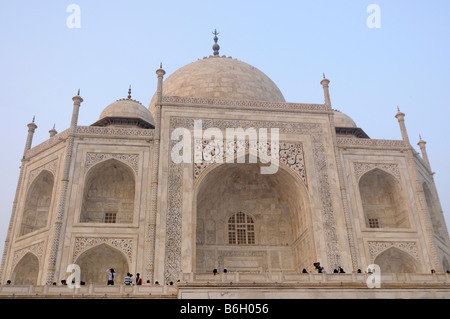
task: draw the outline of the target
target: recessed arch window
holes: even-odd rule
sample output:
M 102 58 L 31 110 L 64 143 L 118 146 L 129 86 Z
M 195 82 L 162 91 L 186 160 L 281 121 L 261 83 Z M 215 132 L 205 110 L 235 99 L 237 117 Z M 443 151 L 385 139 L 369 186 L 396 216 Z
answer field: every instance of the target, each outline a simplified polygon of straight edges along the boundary
M 94 166 L 88 174 L 85 182 L 81 214 L 80 215 L 80 222 L 113 224 L 118 223 L 132 223 L 134 215 L 135 183 L 135 179 L 132 169 L 125 164 L 115 159 L 110 159 Z
M 248 245 L 255 244 L 255 226 L 253 217 L 249 215 L 242 212 L 238 212 L 230 217 L 228 220 L 228 244 L 235 244 L 239 245 L 246 244 Z
M 366 221 L 366 227 L 375 229 L 388 228 L 410 228 L 407 209 L 408 205 L 402 194 L 402 189 L 398 181 L 390 174 L 379 169 L 375 169 L 364 174 L 359 181 L 359 187 L 363 209 Z
M 53 174 L 48 171 L 43 170 L 33 182 L 30 187 L 27 194 L 23 216 L 21 224 L 20 235 L 25 235 L 43 228 L 46 227 L 52 198 L 54 179 Z

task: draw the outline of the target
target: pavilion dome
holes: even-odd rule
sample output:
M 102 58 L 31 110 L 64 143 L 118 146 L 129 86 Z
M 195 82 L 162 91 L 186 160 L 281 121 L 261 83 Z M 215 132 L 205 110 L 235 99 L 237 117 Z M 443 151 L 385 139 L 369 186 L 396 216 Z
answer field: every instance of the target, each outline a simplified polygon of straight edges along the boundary
M 115 124 L 122 123 L 122 125 L 127 125 L 127 123 L 133 123 L 139 127 L 148 128 L 154 128 L 155 124 L 154 118 L 149 110 L 143 105 L 138 101 L 131 99 L 130 94 L 127 99 L 120 99 L 107 106 L 100 114 L 99 119 L 96 123 L 92 124 L 94 126 L 105 126 Z
M 252 100 L 259 101 L 286 102 L 281 92 L 274 82 L 266 75 L 258 69 L 244 62 L 228 57 L 215 55 L 198 60 L 182 67 L 170 75 L 163 83 L 163 96 L 169 96 L 207 98 Z M 150 109 L 153 113 L 156 100 L 156 93 L 150 104 Z
M 344 128 L 357 128 L 357 127 L 356 123 L 352 120 L 352 118 L 345 114 L 337 110 L 333 110 L 334 115 L 334 119 L 335 127 Z

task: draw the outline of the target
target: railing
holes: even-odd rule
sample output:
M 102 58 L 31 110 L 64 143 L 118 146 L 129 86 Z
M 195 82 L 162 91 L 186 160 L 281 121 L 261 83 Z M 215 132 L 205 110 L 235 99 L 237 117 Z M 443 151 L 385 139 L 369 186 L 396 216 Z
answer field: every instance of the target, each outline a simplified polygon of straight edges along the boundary
M 179 289 L 195 286 L 205 288 L 219 286 L 233 286 L 233 287 L 259 285 L 275 289 L 280 286 L 293 286 L 300 288 L 320 287 L 324 289 L 338 286 L 342 289 L 359 287 L 360 288 L 367 288 L 367 280 L 371 274 L 361 273 L 322 274 L 314 273 L 309 274 L 287 273 L 259 273 L 232 272 L 219 274 L 207 273 L 184 273 L 180 282 L 173 285 L 148 286 L 144 285 L 118 285 L 110 286 L 98 284 L 81 285 L 79 289 L 61 285 L 0 285 L 0 298 L 123 298 L 178 298 Z M 385 273 L 380 275 L 379 279 L 381 287 L 397 289 L 414 287 L 418 289 L 426 288 L 433 289 L 448 290 L 450 295 L 450 274 L 445 273 L 423 274 L 404 273 L 404 274 Z
M 117 285 L 111 286 L 96 284 L 91 284 L 87 285 L 81 285 L 80 288 L 71 288 L 67 285 L 4 285 L 0 286 L 0 298 L 43 297 L 84 297 L 88 298 L 129 297 L 154 298 L 176 298 L 177 294 L 177 287 L 165 285 L 156 286 L 138 285 Z
M 334 273 L 330 274 L 320 273 L 301 274 L 297 273 L 261 273 L 230 272 L 213 275 L 213 273 L 183 273 L 181 282 L 191 284 L 205 284 L 212 283 L 237 284 L 242 283 L 269 284 L 274 283 L 285 284 L 316 284 L 333 283 L 356 284 L 361 284 L 366 285 L 366 280 L 373 274 L 363 273 Z M 436 273 L 432 274 L 416 273 L 382 273 L 379 278 L 381 284 L 446 284 L 450 289 L 450 274 L 446 273 Z

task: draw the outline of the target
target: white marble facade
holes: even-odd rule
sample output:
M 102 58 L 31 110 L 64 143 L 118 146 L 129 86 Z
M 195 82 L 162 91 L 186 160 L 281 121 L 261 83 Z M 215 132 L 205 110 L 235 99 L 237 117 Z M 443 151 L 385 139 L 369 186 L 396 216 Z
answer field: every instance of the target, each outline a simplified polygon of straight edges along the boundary
M 227 57 L 211 56 L 186 65 L 163 81 L 164 70 L 158 69 L 158 90 L 147 109 L 129 96 L 106 107 L 98 120 L 91 126 L 77 126 L 78 109 L 82 113 L 81 96 L 74 97 L 74 114 L 70 127 L 39 145 L 30 147 L 36 124 L 30 125 L 0 271 L 0 282 L 41 285 L 59 281 L 67 276 L 67 265 L 78 264 L 81 269 L 81 279 L 87 283 L 106 284 L 106 268 L 116 268 L 120 282 L 126 272 L 140 273 L 144 281 L 175 282 L 191 274 L 211 273 L 213 269 L 242 273 L 300 273 L 304 269 L 314 272 L 313 263 L 318 261 L 329 273 L 341 265 L 348 273 L 375 263 L 386 273 L 429 273 L 450 271 L 450 242 L 432 173 L 424 146 L 420 156 L 410 144 L 401 112 L 397 113 L 403 140 L 370 139 L 346 114 L 332 109 L 327 78 L 322 80 L 325 102 L 316 104 L 287 103 L 274 83 L 260 71 L 246 63 Z M 170 154 L 177 141 L 170 139 L 175 128 L 184 128 L 193 133 L 195 120 L 202 120 L 203 129 L 216 128 L 225 134 L 227 128 L 278 128 L 280 166 L 275 174 L 261 174 L 262 160 L 249 164 L 249 150 L 240 154 L 246 163 L 174 162 Z

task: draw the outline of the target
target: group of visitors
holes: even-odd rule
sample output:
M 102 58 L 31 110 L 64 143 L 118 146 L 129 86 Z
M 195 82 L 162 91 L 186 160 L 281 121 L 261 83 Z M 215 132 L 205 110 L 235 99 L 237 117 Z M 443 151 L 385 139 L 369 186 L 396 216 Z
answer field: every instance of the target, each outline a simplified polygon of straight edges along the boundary
M 128 274 L 124 277 L 124 282 L 122 282 L 126 285 L 151 285 L 150 279 L 144 284 L 143 283 L 142 278 L 141 278 L 139 273 L 136 274 L 136 276 L 132 276 L 134 275 L 130 273 L 126 273 Z M 115 270 L 112 267 L 111 269 L 107 269 L 106 271 L 108 275 L 108 280 L 107 285 L 114 285 L 114 282 L 117 274 Z M 156 281 L 153 285 L 158 285 L 160 284 Z
M 127 285 L 142 285 L 142 280 L 139 273 L 136 274 L 136 277 L 133 276 L 133 274 L 129 273 L 128 272 L 124 279 L 124 284 Z
M 314 270 L 317 271 L 319 273 L 325 273 L 326 275 L 327 271 L 324 268 L 324 267 L 320 265 L 320 262 L 315 262 L 314 264 L 313 262 Z M 340 266 L 339 267 L 334 269 L 333 272 L 334 273 L 345 273 L 344 269 Z M 302 272 L 303 273 L 308 273 L 306 269 L 304 268 Z M 360 272 L 359 268 L 358 271 L 359 272 Z

